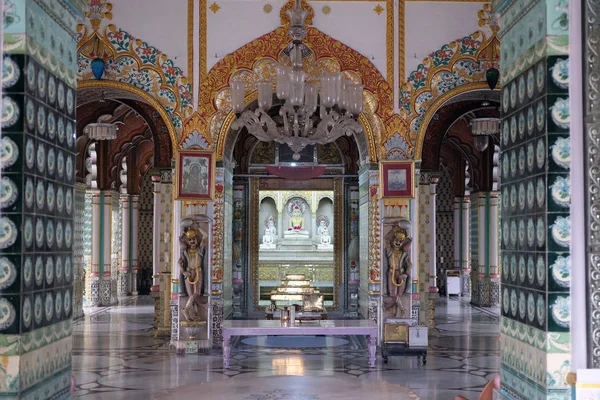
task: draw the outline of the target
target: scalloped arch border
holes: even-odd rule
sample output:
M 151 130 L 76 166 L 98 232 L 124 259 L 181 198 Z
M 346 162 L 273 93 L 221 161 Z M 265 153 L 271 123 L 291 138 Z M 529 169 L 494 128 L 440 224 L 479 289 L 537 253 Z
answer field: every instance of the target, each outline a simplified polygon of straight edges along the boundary
M 214 66 L 201 83 L 198 113 L 201 117 L 202 123 L 202 131 L 208 133 L 209 122 L 218 111 L 215 100 L 218 93 L 229 86 L 229 77 L 238 70 L 251 70 L 257 60 L 267 58 L 277 60 L 280 53 L 290 42 L 286 28 L 280 27 L 246 44 L 234 52 L 227 55 Z M 377 100 L 377 108 L 373 114 L 383 122 L 393 116 L 393 91 L 390 85 L 368 59 L 353 49 L 334 39 L 311 26 L 304 41 L 315 53 L 315 61 L 325 58 L 330 58 L 338 61 L 342 71 L 352 71 L 360 77 L 365 87 Z M 372 127 L 367 117 L 361 114 L 360 119 L 367 136 L 369 159 L 375 163 L 380 156 L 378 152 L 381 136 L 385 136 L 385 132 L 378 132 L 376 127 Z M 225 118 L 216 140 L 217 144 L 216 150 L 218 160 L 223 158 L 225 137 L 234 115 L 230 111 Z M 182 140 L 192 131 L 187 128 L 187 120 L 184 124 L 184 133 Z M 195 120 L 195 127 L 197 130 L 200 121 Z M 249 101 L 250 93 L 245 99 Z
M 122 90 L 138 96 L 154 108 L 159 114 L 165 123 L 171 140 L 173 151 L 177 148 L 178 141 L 175 128 L 171 119 L 168 113 L 160 103 L 152 96 L 148 93 L 128 83 L 110 80 L 83 80 L 77 82 L 77 89 L 94 88 L 106 88 Z

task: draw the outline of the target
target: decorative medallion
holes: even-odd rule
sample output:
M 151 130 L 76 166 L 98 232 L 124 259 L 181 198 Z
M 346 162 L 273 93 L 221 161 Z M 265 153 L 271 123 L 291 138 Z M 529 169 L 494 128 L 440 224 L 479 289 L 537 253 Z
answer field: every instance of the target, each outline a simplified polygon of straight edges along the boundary
M 545 143 L 543 138 L 540 138 L 537 143 L 536 152 L 536 157 L 537 165 L 538 169 L 543 169 L 545 165 L 546 152 Z
M 555 301 L 551 306 L 552 318 L 557 325 L 563 328 L 567 328 L 570 326 L 571 316 L 570 310 L 571 306 L 570 297 L 558 296 Z
M 55 271 L 56 269 L 55 275 L 57 280 L 62 280 L 63 270 L 62 260 L 60 256 L 58 256 L 56 257 L 55 266 Z
M 550 270 L 553 278 L 557 285 L 563 288 L 569 288 L 570 286 L 571 278 L 570 274 L 571 268 L 571 257 L 569 256 L 564 257 L 562 256 L 558 256 L 554 263 L 551 265 Z
M 534 256 L 530 254 L 529 256 L 528 254 L 527 267 L 527 276 L 529 285 L 533 285 L 535 282 L 536 275 L 535 264 L 533 257 Z
M 569 63 L 568 59 L 564 59 L 558 58 L 553 66 L 550 68 L 551 72 L 551 76 L 554 83 L 558 88 L 564 89 L 568 89 L 569 81 L 569 70 L 568 63 Z
M 56 165 L 55 151 L 53 147 L 49 147 L 46 160 L 47 164 L 47 168 L 48 174 L 52 177 L 54 174 L 55 169 Z
M 42 295 L 38 293 L 38 294 L 35 295 L 34 306 L 34 316 L 35 324 L 39 326 L 42 322 L 43 311 L 42 300 Z
M 532 173 L 535 165 L 535 151 L 533 142 L 529 142 L 527 145 L 527 157 L 526 155 L 527 162 L 527 166 L 528 172 Z
M 65 207 L 68 214 L 71 215 L 73 208 L 73 199 L 72 190 L 68 188 L 66 189 L 65 200 Z
M 46 291 L 45 300 L 45 313 L 46 321 L 51 321 L 53 316 L 54 308 L 54 303 L 52 293 L 52 291 Z
M 44 230 L 44 226 L 43 221 L 40 217 L 36 219 L 35 234 L 35 239 L 37 247 L 42 247 L 44 243 L 44 235 L 45 237 Z
M 510 274 L 512 282 L 517 280 L 517 269 L 518 269 L 516 257 L 514 254 L 511 256 L 510 269 Z
M 525 166 L 526 162 L 525 149 L 524 147 L 520 147 L 519 149 L 518 162 L 519 174 L 522 175 L 525 173 Z
M 536 191 L 536 199 L 538 207 L 541 208 L 545 205 L 545 192 L 546 192 L 544 180 L 543 178 L 538 178 L 537 182 Z
M 514 186 L 511 186 L 510 200 L 510 204 L 511 208 L 513 211 L 516 209 L 517 199 L 517 194 L 516 185 L 512 185 Z
M 525 209 L 526 199 L 526 195 L 525 186 L 523 182 L 522 181 L 519 185 L 518 194 L 518 202 L 519 210 L 522 211 Z
M 56 121 L 54 113 L 50 110 L 48 113 L 47 120 L 48 137 L 52 140 L 55 138 L 56 134 Z
M 26 247 L 31 247 L 33 243 L 33 223 L 31 217 L 26 217 L 25 219 L 23 231 L 23 236 L 25 243 Z
M 324 16 L 325 15 L 329 15 L 331 12 L 331 7 L 328 5 L 324 5 L 321 10 Z
M 47 187 L 46 194 L 46 203 L 48 207 L 48 211 L 52 213 L 54 210 L 55 199 L 55 195 L 54 184 L 50 182 L 49 182 Z
M 511 108 L 515 109 L 517 102 L 517 93 L 516 80 L 513 80 L 513 81 L 510 86 L 510 102 Z
M 517 122 L 516 117 L 517 116 L 513 115 L 510 120 L 510 130 L 511 142 L 514 144 L 516 142 L 517 138 Z
M 509 274 L 509 259 L 508 255 L 505 254 L 503 257 L 503 264 L 504 268 L 502 268 L 502 275 L 505 280 L 508 280 Z
M 37 110 L 37 123 L 36 125 L 38 134 L 41 136 L 45 135 L 46 131 L 46 112 L 45 108 L 41 105 L 38 105 Z
M 518 229 L 518 235 L 519 245 L 522 247 L 526 246 L 525 245 L 525 238 L 526 232 L 525 227 L 525 223 L 523 219 L 522 218 L 519 222 Z M 524 277 L 525 268 L 524 267 L 524 260 L 523 263 L 523 268 L 521 272 L 521 260 L 519 260 L 519 273 L 520 277 Z
M 273 8 L 274 7 L 270 4 L 268 3 L 263 6 L 263 12 L 266 14 L 270 14 L 272 12 Z
M 22 321 L 25 328 L 27 328 L 31 327 L 32 317 L 32 307 L 30 297 L 25 297 L 23 301 L 22 310 Z
M 33 178 L 29 176 L 27 176 L 25 182 L 25 203 L 28 209 L 33 207 L 34 195 L 34 191 Z
M 4 169 L 10 167 L 15 164 L 18 158 L 19 154 L 19 149 L 16 143 L 8 136 L 3 136 L 0 141 L 0 169 Z
M 45 156 L 46 157 L 45 147 L 43 143 L 39 142 L 38 141 L 38 146 L 36 154 L 36 163 L 37 169 L 39 173 L 43 173 L 45 170 L 46 164 L 45 166 L 46 162 Z
M 62 293 L 60 292 L 56 292 L 55 295 L 55 314 L 57 318 L 61 318 L 63 304 L 62 303 Z
M 68 281 L 72 280 L 71 279 L 72 271 L 72 267 L 71 260 L 70 256 L 65 256 L 64 264 L 65 278 Z
M 38 97 L 43 99 L 45 97 L 46 93 L 46 86 L 47 82 L 46 78 L 47 78 L 46 70 L 42 68 L 39 68 L 37 77 L 37 81 Z
M 557 176 L 556 179 L 552 185 L 550 185 L 551 193 L 553 200 L 558 206 L 568 208 L 570 204 L 570 177 Z
M 535 322 L 534 321 L 536 316 L 535 301 L 533 293 L 529 293 L 527 297 L 527 319 L 529 323 Z
M 5 249 L 13 245 L 16 241 L 18 235 L 18 231 L 15 223 L 6 216 L 0 217 L 0 249 Z
M 69 114 L 72 114 L 74 110 L 74 97 L 72 89 L 68 88 L 66 94 L 66 102 L 67 110 Z
M 541 100 L 537 102 L 536 115 L 536 121 L 537 127 L 539 131 L 542 131 L 544 127 L 545 115 L 544 102 L 545 101 Z
M 532 248 L 535 246 L 536 231 L 535 228 L 534 222 L 532 218 L 528 218 L 527 227 L 527 236 L 528 246 Z
M 66 137 L 65 126 L 64 118 L 61 116 L 58 117 L 57 127 L 57 131 L 59 143 L 63 143 Z
M 52 248 L 54 245 L 55 233 L 53 220 L 49 219 L 48 219 L 46 223 L 46 241 L 48 248 Z
M 569 98 L 557 98 L 554 104 L 550 107 L 551 117 L 554 123 L 560 128 L 565 129 L 569 129 L 570 123 L 570 113 Z
M 17 277 L 17 270 L 14 264 L 6 257 L 0 257 L 0 290 L 3 290 L 11 286 L 15 281 Z
M 66 141 L 68 146 L 72 148 L 73 144 L 75 137 L 75 127 L 74 123 L 70 122 L 67 123 Z
M 516 152 L 515 150 L 511 150 L 510 153 L 510 162 L 511 176 L 514 177 L 516 176 L 517 170 L 517 157 Z
M 54 261 L 52 256 L 48 256 L 46 260 L 45 273 L 46 283 L 47 285 L 51 285 L 53 283 L 54 279 Z
M 8 176 L 3 176 L 0 181 L 0 208 L 7 208 L 12 206 L 16 201 L 18 197 L 18 189 L 16 184 Z
M 508 315 L 510 308 L 510 303 L 509 290 L 506 286 L 503 290 L 502 303 L 503 301 L 503 313 L 506 315 Z
M 510 92 L 508 86 L 507 86 L 502 89 L 502 99 L 503 111 L 506 115 L 508 113 L 509 107 L 509 96 Z
M 58 149 L 57 153 L 56 168 L 59 179 L 62 179 L 64 175 L 64 170 L 65 166 L 64 155 L 62 151 Z
M 524 291 L 520 291 L 519 298 L 519 316 L 521 319 L 525 319 L 526 317 L 527 308 L 526 303 L 526 296 Z
M 26 288 L 30 288 L 32 286 L 33 270 L 33 264 L 31 256 L 26 256 L 24 261 L 23 270 L 24 283 Z
M 545 320 L 545 313 L 546 315 L 545 306 L 545 302 L 543 294 L 539 294 L 537 299 L 536 306 L 536 314 L 537 320 L 539 325 L 544 326 Z
M 66 165 L 65 169 L 67 182 L 71 182 L 73 178 L 73 164 L 72 157 L 68 156 L 66 158 Z
M 533 210 L 535 206 L 535 197 L 536 195 L 533 180 L 530 180 L 527 184 L 527 206 L 529 210 L 530 211 L 534 211 Z
M 32 58 L 29 58 L 29 62 L 28 62 L 26 74 L 27 80 L 27 84 L 29 91 L 33 92 L 35 91 L 36 83 L 36 68 L 35 64 L 32 60 Z
M 510 301 L 511 309 L 511 313 L 513 317 L 516 317 L 518 312 L 518 303 L 516 291 L 515 289 L 511 289 Z
M 25 148 L 25 159 L 26 165 L 29 169 L 33 169 L 35 164 L 35 148 L 33 138 L 29 137 L 28 136 Z
M 537 64 L 536 73 L 536 79 L 537 87 L 538 91 L 542 91 L 544 87 L 546 77 L 545 74 L 545 66 L 543 61 Z
M 509 128 L 510 128 L 508 120 L 504 120 L 502 123 L 502 127 L 503 129 L 502 134 L 502 138 L 504 146 L 507 146 L 509 143 L 510 135 Z
M 551 226 L 551 231 L 553 240 L 561 247 L 569 248 L 571 239 L 570 224 L 570 217 L 558 216 L 555 221 Z
M 64 196 L 63 187 L 59 185 L 56 191 L 56 204 L 58 214 L 63 212 L 64 200 Z
M 556 141 L 551 147 L 551 154 L 552 158 L 557 165 L 565 169 L 569 169 L 570 167 L 571 154 L 570 153 L 570 139 L 565 137 L 560 137 L 556 139 Z
M 514 220 L 512 221 L 511 221 L 510 240 L 511 244 L 513 247 L 516 246 L 517 240 L 517 225 L 515 220 Z
M 61 249 L 63 245 L 63 225 L 62 221 L 57 221 L 56 228 L 56 241 L 57 249 Z M 57 260 L 57 266 L 58 264 L 58 258 Z M 61 264 L 62 266 L 62 261 Z
M 72 240 L 72 234 L 71 225 L 69 222 L 65 222 L 65 245 L 67 249 L 70 249 L 71 248 Z
M 519 139 L 522 140 L 524 139 L 526 130 L 526 123 L 524 110 L 519 113 L 518 126 Z
M 20 110 L 18 105 L 12 98 L 8 96 L 4 96 L 2 99 L 2 106 L 1 127 L 4 129 L 12 127 L 18 120 L 20 116 Z
M 40 179 L 37 181 L 36 190 L 36 205 L 39 209 L 43 210 L 44 206 L 45 196 L 45 189 L 44 180 Z
M 57 92 L 57 99 L 58 105 L 60 109 L 64 109 L 65 101 L 65 87 L 63 82 L 61 81 L 60 80 L 58 85 Z
M 526 263 L 523 255 L 520 255 L 519 258 L 518 268 L 519 276 L 519 280 L 522 284 L 523 283 L 525 282 L 526 274 Z
M 50 75 L 49 74 L 48 81 L 48 99 L 51 104 L 55 103 L 56 97 L 56 80 L 54 76 Z
M 72 301 L 71 300 L 71 296 L 69 291 L 67 288 L 64 293 L 64 298 L 63 303 L 64 303 L 63 307 L 64 307 L 65 316 L 68 316 L 70 312 L 71 308 Z
M 533 106 L 529 106 L 527 112 L 527 124 L 528 134 L 532 137 L 535 133 L 535 126 L 536 118 L 535 120 L 534 110 Z
M 18 81 L 20 77 L 21 73 L 20 69 L 18 65 L 10 56 L 6 56 L 2 61 L 2 77 L 1 81 L 3 90 L 9 88 L 15 85 Z
M 536 225 L 536 233 L 538 246 L 541 247 L 545 244 L 546 232 L 546 228 L 545 223 L 543 217 L 538 217 Z
M 378 3 L 374 8 L 373 10 L 378 16 L 382 14 L 383 13 L 385 9 Z
M 34 274 L 35 278 L 35 282 L 37 286 L 41 286 L 43 282 L 44 272 L 44 267 L 43 260 L 42 256 L 37 256 L 36 258 Z
M 505 220 L 503 223 L 502 235 L 505 246 L 508 246 L 510 237 L 509 225 L 508 221 Z
M 13 305 L 5 298 L 0 298 L 0 331 L 5 330 L 12 326 L 16 318 L 16 312 Z

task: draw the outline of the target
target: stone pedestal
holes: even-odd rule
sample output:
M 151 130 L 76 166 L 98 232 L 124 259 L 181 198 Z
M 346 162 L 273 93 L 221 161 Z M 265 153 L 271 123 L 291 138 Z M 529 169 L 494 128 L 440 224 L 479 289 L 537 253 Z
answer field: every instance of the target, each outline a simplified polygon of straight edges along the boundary
M 154 300 L 155 306 L 154 323 L 155 335 L 169 335 L 171 330 L 170 317 L 171 280 L 171 274 L 167 272 L 165 273 L 161 273 L 152 277 L 160 283 L 156 286 L 152 287 L 151 292 L 151 296 Z
M 211 302 L 209 296 L 203 294 L 199 302 L 201 306 L 201 321 L 186 321 L 182 312 L 189 300 L 188 296 L 183 297 L 179 296 L 178 305 L 179 326 L 178 329 L 178 339 L 176 343 L 176 350 L 178 354 L 191 353 L 196 353 L 204 351 L 212 347 L 211 339 L 207 321 L 211 321 Z

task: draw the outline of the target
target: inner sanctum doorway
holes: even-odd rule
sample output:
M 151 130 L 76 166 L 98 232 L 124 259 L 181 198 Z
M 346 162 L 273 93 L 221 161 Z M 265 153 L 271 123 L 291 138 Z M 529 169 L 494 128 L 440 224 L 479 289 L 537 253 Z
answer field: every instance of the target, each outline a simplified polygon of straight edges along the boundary
M 313 290 L 323 296 L 323 304 L 330 317 L 359 316 L 359 291 L 360 275 L 358 150 L 354 138 L 343 137 L 333 143 L 305 147 L 299 160 L 292 159 L 293 154 L 287 145 L 261 142 L 250 135 L 241 135 L 233 151 L 235 162 L 233 173 L 232 223 L 233 247 L 232 253 L 233 269 L 232 317 L 261 317 L 269 307 L 296 304 L 294 298 L 285 295 L 291 292 L 278 292 L 289 274 L 303 276 Z M 243 146 L 247 151 L 241 152 Z

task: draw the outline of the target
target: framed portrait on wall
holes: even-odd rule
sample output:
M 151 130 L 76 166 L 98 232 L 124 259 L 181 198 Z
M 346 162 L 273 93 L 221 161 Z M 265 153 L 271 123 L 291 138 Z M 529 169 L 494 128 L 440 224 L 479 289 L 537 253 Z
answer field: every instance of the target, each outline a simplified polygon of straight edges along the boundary
M 176 157 L 176 194 L 175 198 L 178 200 L 212 200 L 214 193 L 215 157 L 213 152 L 200 150 L 178 150 Z
M 400 161 L 380 161 L 380 176 L 381 198 L 414 198 L 414 161 L 410 160 L 404 160 Z

